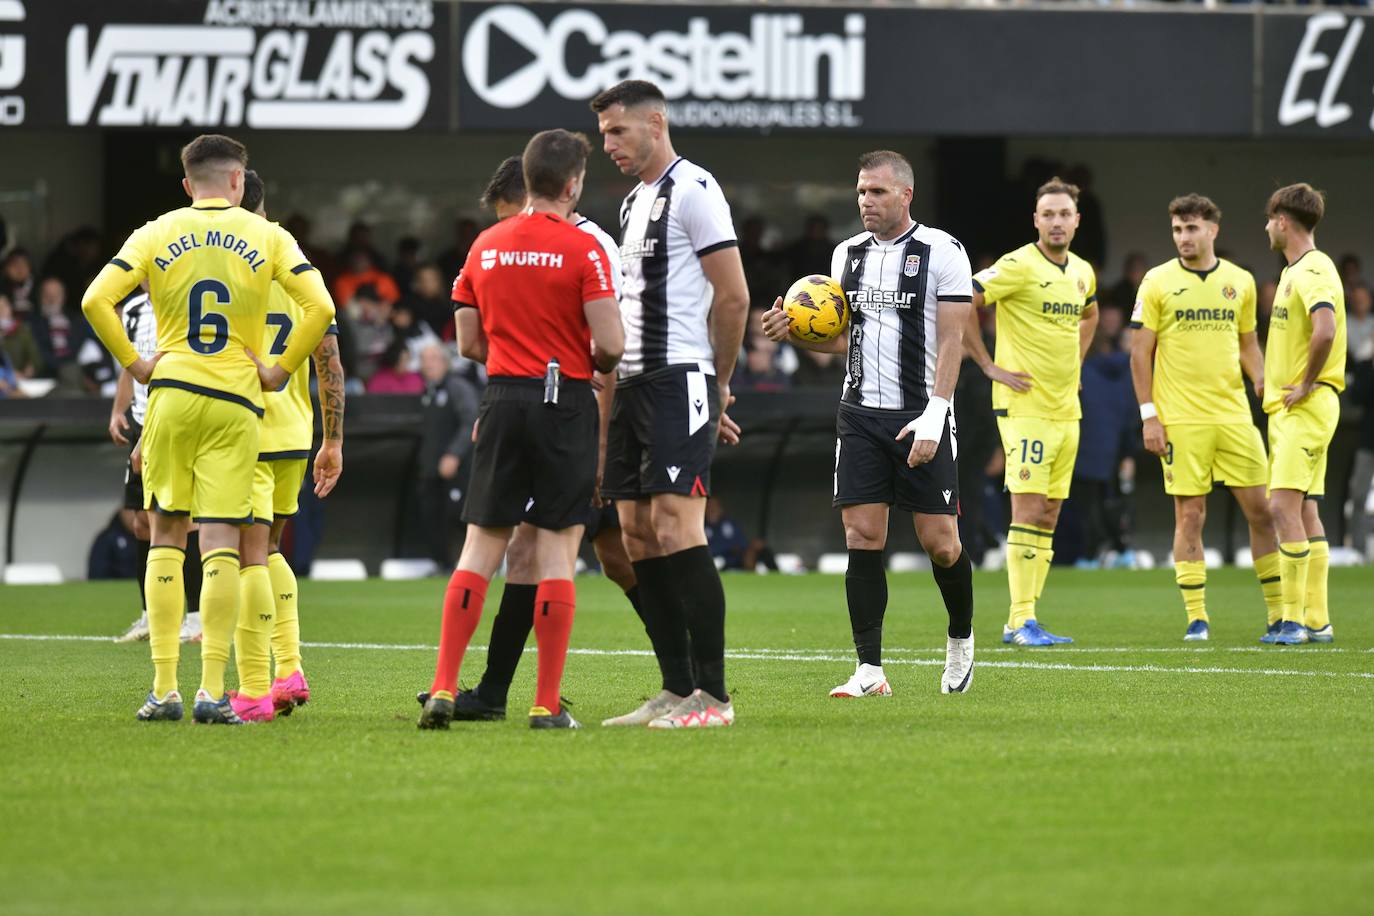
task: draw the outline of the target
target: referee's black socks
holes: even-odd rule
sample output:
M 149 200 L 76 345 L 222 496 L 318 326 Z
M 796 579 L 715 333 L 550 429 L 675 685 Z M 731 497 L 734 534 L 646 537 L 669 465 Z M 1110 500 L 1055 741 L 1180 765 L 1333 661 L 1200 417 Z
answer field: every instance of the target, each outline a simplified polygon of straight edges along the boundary
M 496 706 L 506 706 L 507 694 L 533 625 L 537 584 L 523 584 L 507 583 L 504 587 L 497 614 L 493 622 L 488 651 L 486 667 L 477 689 L 483 701 Z
M 638 585 L 639 610 L 662 674 L 662 688 L 680 696 L 687 696 L 694 688 L 688 633 L 681 598 L 681 583 L 675 581 L 670 557 L 652 557 L 632 563 Z
M 856 652 L 860 663 L 881 667 L 882 630 L 888 596 L 883 550 L 850 549 L 845 581 L 846 596 Z
M 947 635 L 951 638 L 961 639 L 971 637 L 973 612 L 972 566 L 966 550 L 961 548 L 960 556 L 950 567 L 944 567 L 931 563 L 936 583 L 940 590 L 947 610 L 949 621 Z
M 690 635 L 690 653 L 695 671 L 695 686 L 719 700 L 730 701 L 725 686 L 725 598 L 719 574 L 708 547 L 701 545 L 676 552 L 668 556 L 672 579 L 680 594 L 687 628 Z

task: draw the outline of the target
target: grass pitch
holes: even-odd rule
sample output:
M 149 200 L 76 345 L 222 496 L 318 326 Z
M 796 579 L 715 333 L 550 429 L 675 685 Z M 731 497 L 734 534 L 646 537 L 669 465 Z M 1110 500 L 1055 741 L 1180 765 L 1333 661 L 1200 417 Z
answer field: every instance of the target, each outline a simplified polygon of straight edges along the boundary
M 1208 581 L 1214 641 L 1184 645 L 1184 613 L 1170 574 L 1054 571 L 1042 602 L 1041 621 L 1080 640 L 1075 647 L 1028 650 L 1001 646 L 1006 579 L 978 575 L 978 668 L 971 694 L 939 696 L 944 616 L 929 575 L 892 576 L 886 639 L 893 698 L 837 701 L 825 694 L 853 670 L 841 577 L 728 577 L 730 680 L 740 721 L 734 729 L 674 734 L 600 729 L 601 718 L 627 711 L 656 688 L 656 669 L 633 611 L 609 582 L 583 579 L 565 688 L 584 731 L 533 734 L 522 721 L 533 694 L 533 656 L 528 654 L 511 693 L 511 721 L 417 732 L 414 693 L 430 683 L 443 583 L 302 584 L 301 616 L 313 702 L 286 720 L 238 729 L 133 721 L 152 676 L 145 643 L 122 646 L 92 639 L 13 639 L 12 634 L 109 637 L 136 615 L 131 582 L 0 589 L 0 677 L 6 699 L 0 738 L 0 913 L 716 913 L 879 912 L 1095 914 L 1223 913 L 1368 912 L 1374 887 L 1374 569 L 1332 570 L 1335 646 L 1261 650 L 1262 603 L 1249 571 L 1213 571 Z M 184 646 L 181 685 L 189 698 L 199 675 L 198 651 Z M 478 679 L 484 653 L 470 652 L 463 682 Z M 476 644 L 484 644 L 499 592 L 495 587 Z

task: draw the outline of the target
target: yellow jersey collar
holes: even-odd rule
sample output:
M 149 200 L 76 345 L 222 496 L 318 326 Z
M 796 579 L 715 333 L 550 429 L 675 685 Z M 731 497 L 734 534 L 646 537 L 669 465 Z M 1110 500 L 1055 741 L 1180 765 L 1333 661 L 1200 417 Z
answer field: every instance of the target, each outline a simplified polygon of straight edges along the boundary
M 198 200 L 192 202 L 192 208 L 204 210 L 225 210 L 230 209 L 232 205 L 225 198 L 207 198 Z

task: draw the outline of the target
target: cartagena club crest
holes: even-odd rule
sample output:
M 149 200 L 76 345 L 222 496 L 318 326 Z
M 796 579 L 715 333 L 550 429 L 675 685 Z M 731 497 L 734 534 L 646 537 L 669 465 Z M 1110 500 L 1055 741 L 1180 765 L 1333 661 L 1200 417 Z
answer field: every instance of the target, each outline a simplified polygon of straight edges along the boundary
M 1236 289 L 1229 284 L 1223 287 L 1222 293 L 1225 299 L 1229 301 L 1234 301 L 1237 297 L 1238 294 Z
M 906 257 L 903 273 L 906 277 L 915 277 L 919 272 L 921 264 L 921 256 L 913 254 Z

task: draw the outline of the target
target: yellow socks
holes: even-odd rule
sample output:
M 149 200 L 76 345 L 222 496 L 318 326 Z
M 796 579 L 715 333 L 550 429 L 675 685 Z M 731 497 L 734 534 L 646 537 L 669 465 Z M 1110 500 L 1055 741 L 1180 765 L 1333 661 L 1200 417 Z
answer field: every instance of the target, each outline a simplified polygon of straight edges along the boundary
M 200 604 L 202 619 L 202 678 L 201 689 L 218 701 L 225 693 L 224 678 L 229 656 L 230 644 L 237 622 L 240 602 L 239 553 L 233 549 L 218 549 L 205 554 L 202 559 L 203 579 Z
M 267 567 L 270 577 L 276 613 L 271 636 L 272 651 L 275 665 L 274 676 L 277 680 L 287 678 L 300 670 L 300 636 L 298 616 L 297 580 L 289 564 L 280 552 L 274 552 L 269 555 Z
M 1180 589 L 1189 623 L 1198 620 L 1207 621 L 1208 617 L 1206 612 L 1205 597 L 1206 570 L 1204 561 L 1180 561 L 1175 564 L 1176 581 Z
M 1282 621 L 1304 624 L 1304 608 L 1306 595 L 1310 553 L 1308 540 L 1293 542 L 1284 542 L 1279 545 L 1282 600 Z
M 1326 537 L 1309 537 L 1309 564 L 1306 579 L 1305 606 L 1305 626 L 1311 630 L 1320 630 L 1330 623 L 1328 605 L 1328 591 L 1329 545 Z
M 1052 541 L 1052 532 L 1029 526 L 1015 524 L 1010 526 L 1006 545 L 1008 578 L 1010 597 L 1009 629 L 1018 629 L 1035 616 L 1035 604 L 1048 573 L 1048 563 L 1054 552 L 1050 548 Z
M 1260 585 L 1267 612 L 1267 624 L 1272 625 L 1279 622 L 1282 618 L 1283 605 L 1280 566 L 1280 554 L 1276 551 L 1254 559 L 1254 569 Z
M 160 700 L 170 691 L 178 689 L 177 674 L 180 649 L 180 631 L 184 610 L 185 597 L 182 571 L 185 555 L 182 549 L 170 546 L 157 546 L 150 549 L 146 565 L 145 590 L 148 615 L 150 649 L 155 671 L 153 692 Z
M 252 565 L 240 569 L 241 601 L 234 641 L 239 679 L 239 692 L 246 698 L 260 698 L 269 694 L 271 689 L 270 656 L 275 605 L 271 581 L 267 567 L 262 565 Z

